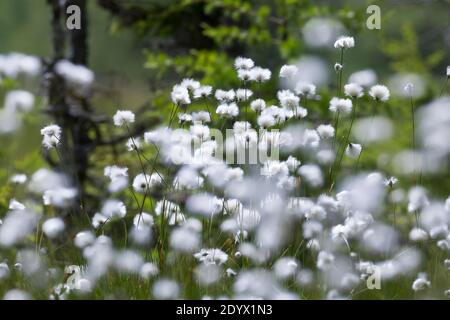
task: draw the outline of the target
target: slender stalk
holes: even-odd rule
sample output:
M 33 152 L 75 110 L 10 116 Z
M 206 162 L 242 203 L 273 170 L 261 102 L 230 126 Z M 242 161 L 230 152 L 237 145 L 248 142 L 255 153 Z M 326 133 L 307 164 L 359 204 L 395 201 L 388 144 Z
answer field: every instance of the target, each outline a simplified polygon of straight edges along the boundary
M 352 129 L 356 113 L 357 101 L 357 99 L 355 99 L 354 108 L 353 106 L 351 121 L 350 126 L 345 139 L 341 154 L 338 164 L 339 169 L 345 153 L 345 150 L 349 143 L 349 139 Z

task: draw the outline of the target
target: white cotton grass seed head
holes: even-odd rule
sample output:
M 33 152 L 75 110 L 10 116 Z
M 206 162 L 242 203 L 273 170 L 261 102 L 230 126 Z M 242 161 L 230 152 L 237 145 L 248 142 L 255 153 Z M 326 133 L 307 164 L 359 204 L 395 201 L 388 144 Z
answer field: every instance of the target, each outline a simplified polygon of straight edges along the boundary
M 200 245 L 200 238 L 197 232 L 194 231 L 185 227 L 180 227 L 172 231 L 170 238 L 170 246 L 176 251 L 187 253 L 192 253 L 199 249 Z
M 282 78 L 289 78 L 293 77 L 297 74 L 298 70 L 298 67 L 294 65 L 283 65 L 280 70 L 279 76 Z
M 159 174 L 157 173 L 153 173 L 150 175 L 142 173 L 140 173 L 134 178 L 133 183 L 133 188 L 136 192 L 144 194 L 148 192 L 155 187 L 161 184 L 162 180 Z
M 345 154 L 349 157 L 354 159 L 359 157 L 360 154 L 362 150 L 362 146 L 359 144 L 353 143 L 349 143 L 345 151 Z
M 353 37 L 346 36 L 342 36 L 336 40 L 334 44 L 334 47 L 337 49 L 344 49 L 353 48 L 355 45 L 355 41 Z
M 113 121 L 115 126 L 119 127 L 126 126 L 130 125 L 135 122 L 135 114 L 132 112 L 128 110 L 118 110 L 113 117 Z
M 304 164 L 306 165 L 302 165 L 299 169 L 298 172 L 305 180 L 305 181 L 313 187 L 317 188 L 323 185 L 324 181 L 323 175 L 321 170 L 320 167 L 314 164 Z
M 3 300 L 31 300 L 32 298 L 30 294 L 25 291 L 18 289 L 12 289 L 8 291 L 7 291 L 3 297 Z
M 189 78 L 184 78 L 180 84 L 180 86 L 186 88 L 186 89 L 191 91 L 195 91 L 195 90 L 200 88 L 200 82 L 197 81 L 193 79 Z
M 363 89 L 359 84 L 353 83 L 349 83 L 344 86 L 344 91 L 346 96 L 348 96 L 352 98 L 358 98 L 363 96 Z
M 106 200 L 102 207 L 101 212 L 104 216 L 105 217 L 109 219 L 116 218 L 123 218 L 126 214 L 127 210 L 125 205 L 122 201 L 113 199 L 110 199 Z
M 42 225 L 42 229 L 46 236 L 50 238 L 55 238 L 63 232 L 65 228 L 65 224 L 63 220 L 58 217 L 54 217 L 56 218 L 51 218 L 46 220 Z
M 334 97 L 330 100 L 329 106 L 329 110 L 334 113 L 339 113 L 343 115 L 351 113 L 352 109 L 352 101 L 349 99 L 345 99 Z
M 299 263 L 294 258 L 290 257 L 282 257 L 276 261 L 273 267 L 273 271 L 274 271 L 276 277 L 280 279 L 285 279 L 294 276 L 299 268 Z
M 12 176 L 10 180 L 12 183 L 20 185 L 25 184 L 27 182 L 28 178 L 26 174 L 16 174 Z
M 414 228 L 410 231 L 409 235 L 409 239 L 413 242 L 422 242 L 428 240 L 428 233 L 424 230 L 420 228 Z
M 236 70 L 242 69 L 247 70 L 249 70 L 253 68 L 254 67 L 254 63 L 252 59 L 243 57 L 237 57 L 235 60 L 234 66 Z
M 256 99 L 251 102 L 250 107 L 252 110 L 258 113 L 262 112 L 266 107 L 266 104 L 264 100 L 262 99 Z
M 299 95 L 306 97 L 313 97 L 316 93 L 316 87 L 314 84 L 306 82 L 300 81 L 296 84 L 295 88 L 295 92 Z
M 431 287 L 431 282 L 429 281 L 426 273 L 419 273 L 418 277 L 415 279 L 412 285 L 412 289 L 416 292 L 425 290 Z
M 374 70 L 370 69 L 362 69 L 364 70 L 357 71 L 353 73 L 349 76 L 348 82 L 357 84 L 363 87 L 367 88 L 375 84 L 377 84 L 376 83 L 378 79 L 377 75 Z
M 265 82 L 269 80 L 270 80 L 271 75 L 271 71 L 268 69 L 263 68 L 259 67 L 254 67 L 250 72 L 250 80 L 261 83 Z
M 176 105 L 187 105 L 191 103 L 191 101 L 188 89 L 186 87 L 179 85 L 175 85 L 172 89 L 171 94 L 171 98 L 172 102 Z
M 164 279 L 160 279 L 155 282 L 152 289 L 152 293 L 155 298 L 155 299 L 162 300 L 176 299 L 179 297 L 179 293 L 180 289 L 178 283 L 173 280 L 162 278 Z
M 211 95 L 212 91 L 212 87 L 207 85 L 203 86 L 201 86 L 195 89 L 193 93 L 193 97 L 197 99 L 202 98 L 206 98 Z
M 75 246 L 82 249 L 92 244 L 95 240 L 95 236 L 91 231 L 87 230 L 86 231 L 82 231 L 77 233 L 75 237 L 74 242 Z
M 334 127 L 333 126 L 328 124 L 326 125 L 322 124 L 317 127 L 317 129 L 316 129 L 322 139 L 329 139 L 333 137 L 334 137 L 335 131 Z
M 200 285 L 207 286 L 211 285 L 215 283 L 220 279 L 221 269 L 220 267 L 214 264 L 199 264 L 194 271 L 196 278 Z
M 5 98 L 4 109 L 11 112 L 22 112 L 26 113 L 30 111 L 33 107 L 35 100 L 35 98 L 33 94 L 27 91 L 23 90 L 15 90 L 8 92 Z
M 381 101 L 385 102 L 385 101 L 389 100 L 390 96 L 390 92 L 388 88 L 384 85 L 377 84 L 377 85 L 372 86 L 369 91 L 369 95 L 375 100 L 377 101 Z
M 144 279 L 148 279 L 151 277 L 157 276 L 159 274 L 159 270 L 157 266 L 153 263 L 149 262 L 142 264 L 139 274 L 141 278 L 142 277 Z

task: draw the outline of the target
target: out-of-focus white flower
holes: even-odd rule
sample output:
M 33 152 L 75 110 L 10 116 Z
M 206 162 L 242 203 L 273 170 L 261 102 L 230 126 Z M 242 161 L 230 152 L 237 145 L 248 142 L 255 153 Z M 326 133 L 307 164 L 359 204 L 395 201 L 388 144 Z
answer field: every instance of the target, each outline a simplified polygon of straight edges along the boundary
M 294 76 L 297 74 L 298 70 L 297 66 L 293 65 L 283 65 L 280 70 L 279 76 L 282 78 L 289 78 Z
M 125 204 L 121 201 L 113 199 L 109 199 L 107 200 L 106 200 L 102 207 L 101 212 L 105 217 L 109 219 L 116 218 L 116 217 L 121 218 L 125 217 L 127 211 L 126 208 Z
M 329 109 L 329 110 L 335 113 L 338 112 L 342 114 L 349 114 L 352 110 L 352 101 L 349 99 L 342 99 L 335 97 L 334 97 L 330 100 Z
M 29 112 L 32 108 L 35 100 L 34 95 L 27 91 L 21 90 L 15 90 L 7 93 L 5 100 L 5 110 L 12 112 Z
M 78 248 L 84 248 L 93 243 L 94 243 L 95 239 L 95 238 L 94 234 L 90 231 L 81 231 L 75 236 L 74 243 Z
M 229 102 L 227 103 L 234 101 L 236 97 L 236 94 L 234 90 L 233 89 L 226 91 L 221 89 L 217 89 L 215 93 L 215 97 L 218 101 L 223 102 Z
M 180 290 L 178 285 L 175 281 L 167 279 L 160 279 L 154 283 L 152 291 L 154 297 L 159 300 L 165 300 L 174 299 L 178 298 L 179 294 L 179 290 Z
M 180 227 L 172 231 L 170 238 L 170 245 L 174 250 L 187 253 L 191 253 L 195 251 L 199 248 L 200 244 L 200 238 L 197 232 L 194 231 L 185 227 Z
M 317 267 L 321 270 L 326 270 L 332 267 L 335 260 L 335 259 L 334 255 L 328 252 L 324 251 L 320 251 L 318 255 L 317 262 Z
M 388 88 L 386 86 L 377 84 L 371 87 L 369 91 L 369 95 L 374 99 L 378 101 L 382 101 L 384 102 L 388 100 L 390 96 L 390 92 Z
M 262 99 L 256 99 L 250 103 L 250 108 L 254 111 L 260 113 L 264 108 L 265 110 L 266 105 L 265 101 Z
M 0 74 L 4 74 L 8 77 L 15 78 L 20 75 L 24 75 L 32 77 L 38 75 L 41 69 L 41 62 L 39 58 L 34 56 L 14 52 L 4 55 L 0 55 Z
M 425 230 L 418 228 L 414 228 L 410 231 L 409 235 L 409 239 L 414 242 L 417 242 L 424 241 L 428 240 L 428 234 Z
M 110 192 L 116 192 L 120 191 L 124 189 L 128 186 L 128 168 L 124 167 L 121 167 L 113 165 L 114 166 L 108 166 L 104 168 L 104 175 L 109 178 L 111 180 L 108 188 Z
M 235 60 L 235 61 L 234 65 L 237 70 L 241 69 L 248 70 L 253 68 L 254 67 L 254 63 L 252 59 L 243 57 L 237 57 Z
M 149 191 L 162 183 L 162 179 L 158 173 L 154 173 L 150 175 L 145 174 L 141 173 L 136 176 L 133 181 L 133 188 L 136 192 L 143 193 L 149 192 Z
M 11 289 L 4 294 L 3 300 L 30 300 L 32 299 L 31 295 L 24 291 L 17 289 Z
M 191 102 L 188 89 L 186 87 L 179 85 L 175 85 L 172 89 L 171 95 L 171 99 L 174 104 L 179 105 L 186 105 L 191 103 Z
M 235 117 L 239 114 L 239 110 L 237 105 L 235 104 L 237 103 L 231 103 L 229 104 L 221 104 L 217 107 L 216 112 L 217 114 L 226 118 L 231 118 Z
M 314 164 L 306 164 L 304 165 L 303 165 L 299 168 L 298 173 L 313 187 L 319 187 L 323 185 L 323 176 L 320 167 Z
M 79 90 L 84 94 L 90 88 L 94 80 L 95 76 L 93 72 L 89 69 L 82 65 L 77 65 L 67 60 L 62 60 L 57 62 L 55 66 L 56 73 L 65 79 L 69 85 L 71 85 L 74 89 Z
M 44 205 L 57 207 L 62 208 L 66 208 L 72 205 L 78 194 L 77 189 L 73 188 L 60 188 L 56 189 L 46 190 L 43 195 L 43 201 Z
M 43 223 L 42 228 L 43 232 L 45 233 L 47 237 L 52 238 L 53 238 L 57 237 L 60 233 L 64 231 L 65 227 L 65 223 L 64 222 L 61 218 L 57 217 L 48 219 Z
M 195 90 L 200 88 L 200 82 L 199 82 L 195 80 L 190 78 L 185 78 L 187 79 L 183 79 L 180 85 L 180 86 L 185 88 L 191 91 L 195 91 Z
M 141 277 L 145 279 L 149 279 L 150 277 L 155 276 L 159 273 L 159 270 L 157 266 L 153 263 L 147 262 L 142 265 L 139 273 Z
M 421 291 L 431 287 L 431 282 L 427 280 L 427 274 L 425 273 L 421 273 L 417 276 L 419 277 L 414 281 L 412 285 L 412 289 L 417 292 L 417 291 Z
M 317 129 L 316 129 L 322 139 L 329 139 L 333 137 L 334 137 L 335 131 L 334 127 L 330 125 L 322 125 L 324 124 L 317 126 Z
M 290 109 L 295 109 L 299 104 L 300 99 L 294 93 L 289 90 L 280 90 L 282 91 L 278 91 L 277 96 L 278 100 L 279 100 L 282 107 Z
M 204 111 L 201 111 L 197 112 L 193 112 L 192 115 L 192 121 L 194 122 L 198 122 L 203 123 L 210 122 L 211 120 L 210 115 L 208 112 Z
M 429 204 L 428 198 L 426 194 L 426 190 L 422 187 L 418 186 L 414 186 L 416 187 L 411 188 L 408 194 L 408 200 L 409 198 L 408 207 L 408 212 L 412 213 L 423 208 Z
M 363 89 L 359 84 L 353 83 L 349 83 L 344 86 L 344 90 L 345 94 L 346 95 L 352 98 L 358 98 L 362 96 L 363 96 Z
M 236 92 L 236 97 L 237 101 L 245 101 L 249 100 L 249 99 L 253 94 L 253 92 L 251 90 L 247 89 L 237 89 Z
M 286 279 L 286 278 L 294 276 L 299 267 L 299 263 L 294 258 L 290 257 L 282 257 L 276 261 L 273 267 L 274 272 L 277 278 L 282 279 Z
M 212 94 L 212 87 L 210 86 L 200 86 L 199 88 L 195 89 L 193 94 L 194 98 L 205 98 Z
M 313 97 L 316 93 L 316 86 L 312 84 L 307 82 L 300 81 L 296 84 L 295 88 L 295 92 L 299 95 L 303 96 L 304 97 Z
M 348 157 L 353 158 L 358 158 L 362 150 L 362 146 L 360 144 L 350 143 L 349 143 L 346 149 L 345 153 Z
M 26 183 L 27 179 L 28 179 L 26 175 L 24 174 L 16 174 L 11 177 L 11 182 L 17 184 L 22 184 Z
M 26 208 L 26 206 L 20 202 L 14 199 L 11 199 L 9 203 L 9 210 L 25 210 Z
M 126 110 L 118 110 L 113 117 L 114 125 L 120 127 L 122 126 L 126 126 L 135 122 L 135 116 L 133 112 Z
M 219 249 L 215 248 L 216 249 L 201 249 L 200 252 L 195 253 L 194 256 L 197 260 L 206 264 L 214 264 L 221 265 L 227 262 L 228 258 L 228 256 L 226 253 Z
M 255 67 L 250 70 L 250 80 L 262 83 L 263 82 L 265 82 L 269 80 L 271 76 L 271 71 L 268 69 L 263 68 L 259 67 Z

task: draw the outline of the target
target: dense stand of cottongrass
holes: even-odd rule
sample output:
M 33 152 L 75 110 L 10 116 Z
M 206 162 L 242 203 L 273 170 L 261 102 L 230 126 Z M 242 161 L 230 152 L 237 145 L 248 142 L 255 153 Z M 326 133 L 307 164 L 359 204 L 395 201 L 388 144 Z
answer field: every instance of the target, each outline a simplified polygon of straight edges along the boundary
M 364 71 L 353 75 L 349 84 L 344 79 L 346 54 L 355 44 L 353 37 L 341 37 L 335 43 L 339 62 L 335 64 L 337 93 L 329 101 L 329 116 L 322 120 L 315 115 L 321 99 L 314 84 L 301 82 L 268 98 L 263 84 L 275 75 L 288 81 L 303 71 L 293 65 L 284 65 L 277 74 L 255 65 L 251 59 L 239 57 L 235 61 L 236 75 L 242 84 L 240 88 L 215 89 L 188 78 L 173 87 L 171 97 L 173 104 L 167 124 L 129 140 L 125 147 L 135 164 L 126 167 L 118 161 L 104 168 L 106 198 L 97 212 L 84 212 L 70 178 L 46 168 L 39 169 L 30 176 L 18 174 L 11 178 L 14 188 L 30 195 L 22 199 L 12 199 L 0 225 L 0 287 L 5 299 L 129 298 L 136 299 L 301 299 L 305 298 L 346 299 L 365 297 L 399 298 L 410 297 L 444 298 L 449 296 L 450 242 L 450 199 L 435 199 L 421 183 L 423 177 L 441 172 L 447 173 L 450 150 L 450 97 L 438 97 L 424 106 L 415 106 L 413 84 L 405 85 L 405 97 L 411 109 L 411 147 L 406 150 L 397 150 L 389 157 L 397 177 L 377 164 L 370 168 L 364 160 L 371 147 L 393 138 L 393 122 L 378 111 L 390 98 L 389 87 L 373 83 L 371 71 Z M 3 132 L 13 132 L 18 113 L 29 111 L 34 102 L 34 95 L 18 90 L 8 94 L 1 116 Z M 59 75 L 80 94 L 86 94 L 94 79 L 92 71 L 61 60 L 56 68 Z M 0 73 L 13 78 L 21 73 L 38 75 L 39 61 L 27 56 L 14 54 L 0 57 Z M 61 127 L 53 124 L 42 128 L 43 146 L 60 159 L 65 150 Z M 118 132 L 131 132 L 136 116 L 129 110 L 119 110 L 112 118 Z M 227 162 L 228 157 L 236 151 L 245 155 L 241 164 Z M 250 152 L 255 150 L 268 157 L 249 164 Z M 232 129 L 221 145 L 217 133 Z

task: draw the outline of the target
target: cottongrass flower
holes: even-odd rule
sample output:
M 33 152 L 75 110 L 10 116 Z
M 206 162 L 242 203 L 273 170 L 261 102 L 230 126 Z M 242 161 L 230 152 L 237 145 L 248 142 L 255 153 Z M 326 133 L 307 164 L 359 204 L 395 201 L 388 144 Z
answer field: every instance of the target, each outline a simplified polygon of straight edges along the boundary
M 386 86 L 377 84 L 371 87 L 369 91 L 369 94 L 374 100 L 379 101 L 383 101 L 383 102 L 387 101 L 390 97 L 390 92 L 388 88 Z
M 264 100 L 262 99 L 255 99 L 257 100 L 253 100 L 250 104 L 250 108 L 254 111 L 258 113 L 260 113 L 266 108 L 266 104 Z
M 197 89 L 199 89 L 201 85 L 199 84 L 201 83 L 195 80 L 190 78 L 186 78 L 185 80 L 184 78 L 180 84 L 180 86 L 185 88 L 193 92 Z
M 237 57 L 235 60 L 234 66 L 236 70 L 242 69 L 247 70 L 249 70 L 253 68 L 254 67 L 254 63 L 252 59 L 243 57 Z
M 250 72 L 250 79 L 253 81 L 261 83 L 265 82 L 269 80 L 270 80 L 271 75 L 271 71 L 268 69 L 263 68 L 259 67 L 254 67 Z
M 40 131 L 42 136 L 43 136 L 43 140 L 42 143 L 45 148 L 50 149 L 57 146 L 61 141 L 61 134 L 62 130 L 60 129 L 62 128 L 57 125 L 53 124 L 45 127 Z
M 94 73 L 83 65 L 78 65 L 74 64 L 70 61 L 66 60 L 59 60 L 55 66 L 56 73 L 65 79 L 69 84 L 75 88 L 79 87 L 84 91 L 90 88 L 95 78 Z
M 317 129 L 316 129 L 322 139 L 329 139 L 335 136 L 335 131 L 334 127 L 328 124 L 329 125 L 322 124 L 317 127 Z
M 15 90 L 7 93 L 5 98 L 5 102 L 4 109 L 13 112 L 30 112 L 34 104 L 35 99 L 34 95 L 27 91 L 23 90 Z
M 199 249 L 201 241 L 198 233 L 189 228 L 183 226 L 175 229 L 171 234 L 170 239 L 170 246 L 176 251 L 187 253 L 193 253 Z
M 65 224 L 63 220 L 58 217 L 54 217 L 56 218 L 51 218 L 45 221 L 42 226 L 42 229 L 46 236 L 50 238 L 55 238 L 63 232 L 65 228 Z
M 218 101 L 223 102 L 230 102 L 234 101 L 236 97 L 236 93 L 233 89 L 226 91 L 221 89 L 217 89 L 215 92 L 215 97 Z
M 329 109 L 329 110 L 335 113 L 347 114 L 351 113 L 352 109 L 352 101 L 349 99 L 343 99 L 335 97 L 334 97 L 330 100 Z
M 132 112 L 128 110 L 118 110 L 113 117 L 113 121 L 115 126 L 120 127 L 129 125 L 135 122 L 135 114 Z
M 363 88 L 359 85 L 355 83 L 349 83 L 344 86 L 344 91 L 345 95 L 355 99 L 360 97 L 363 96 Z
M 280 70 L 279 76 L 282 78 L 289 78 L 293 77 L 298 73 L 298 69 L 297 66 L 293 65 L 283 65 Z
M 413 282 L 412 287 L 412 288 L 415 292 L 422 291 L 431 287 L 431 282 L 427 280 L 427 274 L 425 273 L 419 273 L 419 274 L 416 280 Z
M 316 86 L 310 83 L 300 81 L 300 82 L 297 83 L 295 87 L 295 92 L 299 95 L 306 97 L 311 97 L 315 95 L 316 93 Z
M 178 283 L 173 280 L 163 278 L 158 280 L 154 283 L 152 290 L 152 293 L 155 298 L 159 300 L 163 300 L 176 299 L 178 298 L 180 289 Z
M 126 214 L 127 210 L 125 204 L 121 201 L 113 199 L 108 199 L 110 200 L 106 200 L 102 207 L 101 213 L 107 218 L 110 219 L 117 217 L 119 218 L 123 218 Z
M 16 184 L 21 185 L 26 183 L 28 179 L 27 175 L 23 174 L 16 174 L 12 176 L 10 180 L 11 180 L 12 183 Z
M 247 89 L 237 89 L 236 92 L 236 97 L 237 101 L 247 101 L 253 94 L 253 92 L 251 90 Z
M 184 86 L 179 85 L 175 85 L 172 89 L 171 94 L 171 98 L 172 102 L 176 105 L 187 105 L 191 103 L 191 99 L 190 98 L 188 89 Z
M 377 75 L 374 70 L 370 69 L 362 69 L 364 70 L 357 71 L 351 74 L 348 79 L 349 83 L 354 83 L 366 88 L 371 86 L 375 84 L 377 81 Z
M 336 40 L 334 44 L 334 47 L 337 49 L 344 49 L 353 48 L 355 45 L 355 41 L 353 37 L 343 36 L 342 36 Z
M 206 98 L 211 95 L 212 91 L 212 87 L 210 86 L 201 86 L 197 88 L 195 88 L 193 93 L 193 97 L 197 99 L 200 98 Z
M 217 107 L 216 112 L 219 115 L 225 118 L 232 118 L 236 117 L 239 113 L 239 109 L 236 103 L 231 103 L 229 104 L 221 104 Z
M 350 142 L 346 148 L 345 153 L 348 157 L 353 158 L 358 158 L 362 150 L 362 146 L 359 144 L 351 143 Z
M 139 193 L 145 193 L 149 191 L 162 183 L 162 179 L 160 175 L 158 173 L 154 173 L 150 175 L 145 174 L 141 173 L 136 176 L 133 181 L 132 185 L 134 190 Z

